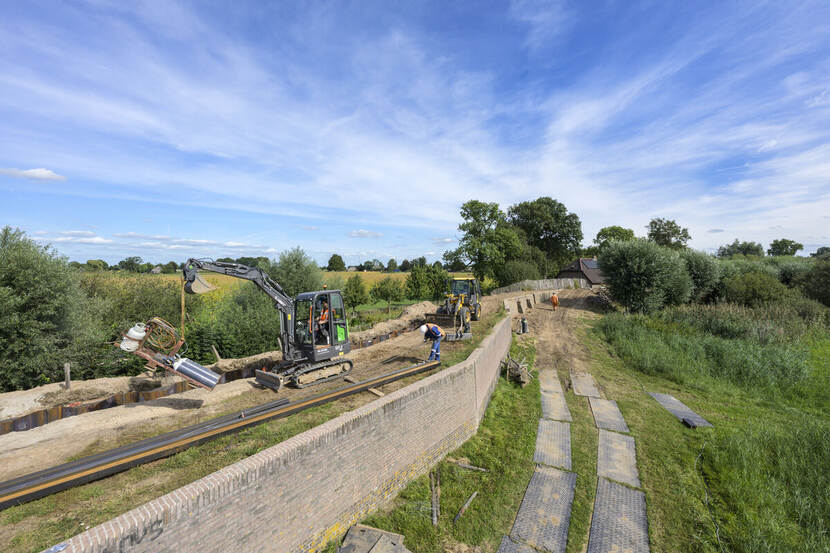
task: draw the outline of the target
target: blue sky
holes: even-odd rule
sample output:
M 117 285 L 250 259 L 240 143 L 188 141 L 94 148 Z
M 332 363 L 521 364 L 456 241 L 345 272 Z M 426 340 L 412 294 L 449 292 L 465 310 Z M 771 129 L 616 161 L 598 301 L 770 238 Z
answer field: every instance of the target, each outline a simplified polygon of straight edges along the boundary
M 586 245 L 602 226 L 620 224 L 643 234 L 651 217 L 671 217 L 690 229 L 693 247 L 709 250 L 736 238 L 764 243 L 784 236 L 804 243 L 808 252 L 830 243 L 830 2 L 368 2 L 79 2 L 5 2 L 0 34 L 0 223 L 19 227 L 73 259 L 140 257 L 154 261 L 183 260 L 191 256 L 270 255 L 299 244 L 322 263 L 335 251 L 352 263 L 372 258 L 437 257 L 456 244 L 460 204 L 472 198 L 508 205 L 545 195 L 558 199 L 582 218 Z

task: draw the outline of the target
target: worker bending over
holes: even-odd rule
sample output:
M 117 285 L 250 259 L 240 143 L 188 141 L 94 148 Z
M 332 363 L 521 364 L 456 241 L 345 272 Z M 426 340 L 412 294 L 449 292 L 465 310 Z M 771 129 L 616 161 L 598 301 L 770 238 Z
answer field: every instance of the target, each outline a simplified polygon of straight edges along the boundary
M 427 323 L 420 327 L 421 332 L 424 333 L 424 341 L 431 339 L 433 342 L 431 352 L 427 361 L 437 360 L 435 361 L 440 361 L 440 341 L 447 335 L 437 324 Z

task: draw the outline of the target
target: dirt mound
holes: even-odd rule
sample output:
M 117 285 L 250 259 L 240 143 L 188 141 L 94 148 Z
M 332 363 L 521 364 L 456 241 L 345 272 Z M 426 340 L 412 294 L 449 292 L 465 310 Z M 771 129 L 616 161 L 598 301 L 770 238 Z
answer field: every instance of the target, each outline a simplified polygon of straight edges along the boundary
M 370 329 L 364 331 L 351 333 L 350 338 L 354 341 L 358 341 L 389 333 L 394 331 L 406 329 L 416 322 L 424 321 L 426 313 L 432 313 L 436 311 L 437 306 L 428 300 L 406 307 L 398 318 L 382 322 L 375 325 Z
M 38 398 L 38 402 L 45 407 L 49 408 L 76 402 L 82 402 L 109 396 L 112 393 L 99 388 L 90 387 L 73 390 L 58 390 L 49 392 Z
M 279 351 L 273 351 L 254 355 L 249 357 L 230 359 L 223 359 L 211 365 L 207 365 L 208 368 L 219 374 L 239 369 L 260 369 L 282 361 L 282 353 Z

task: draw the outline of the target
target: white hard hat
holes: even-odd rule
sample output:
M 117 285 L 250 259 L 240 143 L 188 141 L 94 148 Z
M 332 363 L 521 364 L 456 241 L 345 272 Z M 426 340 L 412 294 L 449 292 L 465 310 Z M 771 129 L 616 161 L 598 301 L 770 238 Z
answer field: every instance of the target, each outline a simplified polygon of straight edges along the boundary
M 427 329 L 427 327 L 426 325 L 422 325 L 420 326 L 420 330 L 422 333 L 426 333 Z

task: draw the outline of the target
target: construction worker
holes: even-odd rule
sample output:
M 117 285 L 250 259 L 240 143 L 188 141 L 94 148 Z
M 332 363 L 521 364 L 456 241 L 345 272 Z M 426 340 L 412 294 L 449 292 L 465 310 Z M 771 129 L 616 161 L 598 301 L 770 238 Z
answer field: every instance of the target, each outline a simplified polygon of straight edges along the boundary
M 431 323 L 426 323 L 420 327 L 420 331 L 424 334 L 424 342 L 430 339 L 433 341 L 431 352 L 427 361 L 437 360 L 435 361 L 440 361 L 440 341 L 447 335 L 438 325 Z
M 320 307 L 320 314 L 317 321 L 319 335 L 326 344 L 330 343 L 329 342 L 328 326 L 329 316 L 329 310 L 327 301 L 324 298 Z
M 555 311 L 559 305 L 559 299 L 556 293 L 551 294 L 551 301 L 553 308 L 554 312 Z

